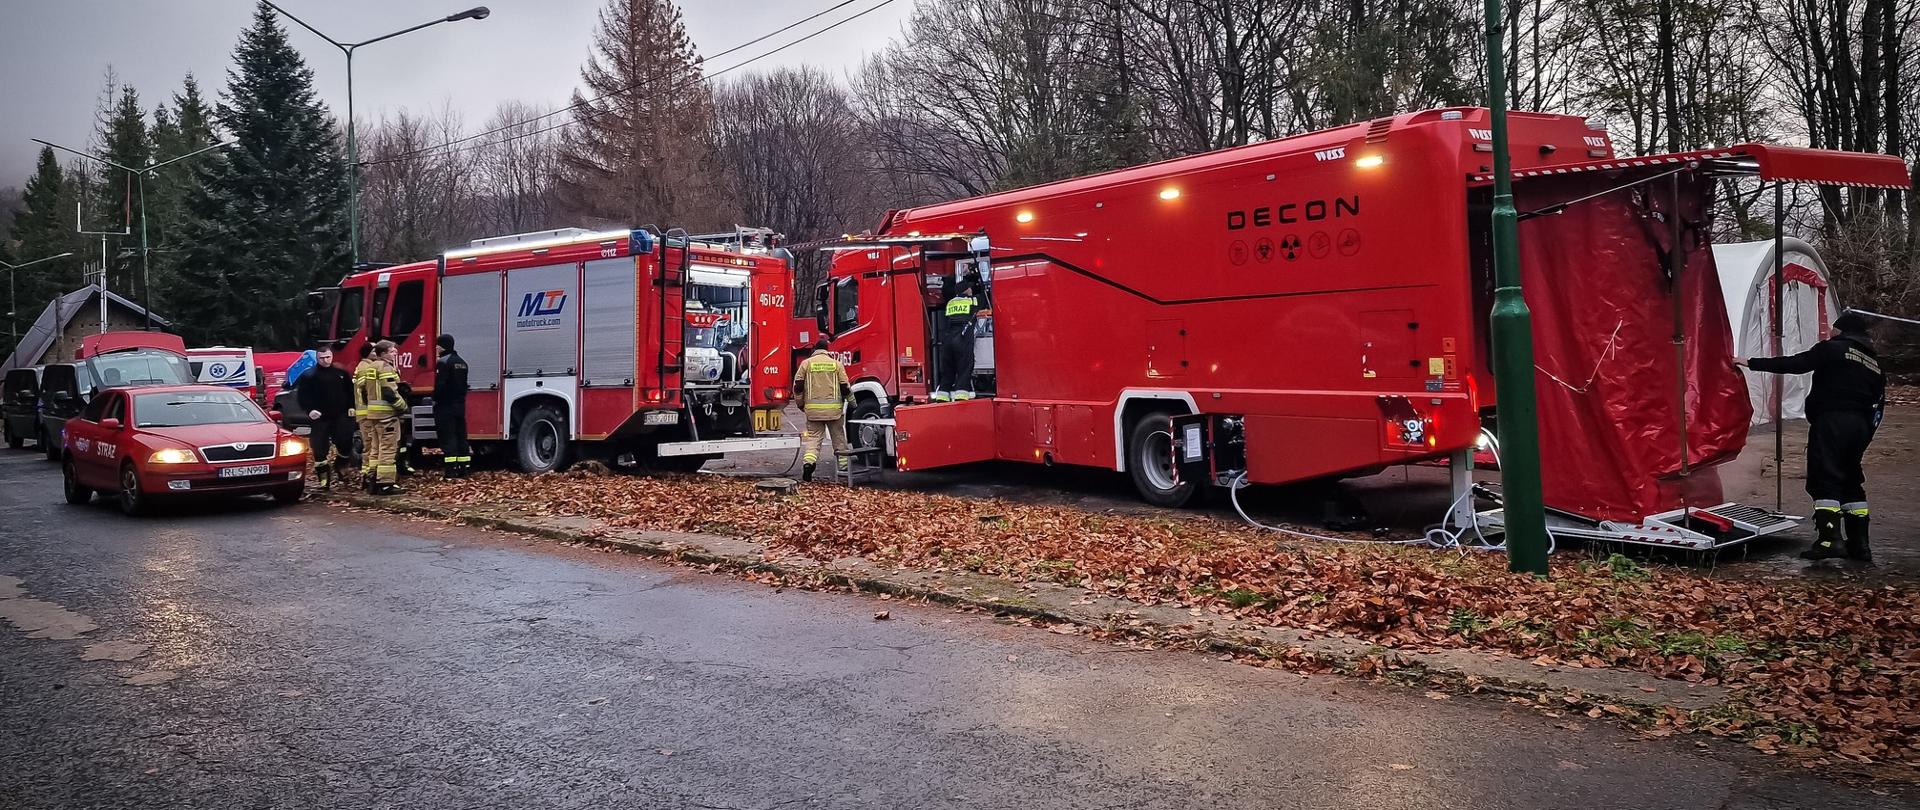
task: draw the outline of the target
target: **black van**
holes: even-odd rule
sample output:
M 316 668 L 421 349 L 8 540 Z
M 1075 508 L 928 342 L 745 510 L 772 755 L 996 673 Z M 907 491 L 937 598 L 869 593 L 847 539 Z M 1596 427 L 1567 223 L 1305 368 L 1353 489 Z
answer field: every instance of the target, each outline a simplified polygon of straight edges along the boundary
M 4 437 L 7 447 L 19 450 L 27 439 L 35 437 L 37 433 L 37 406 L 39 387 L 40 369 L 36 367 L 10 369 L 0 383 L 0 436 Z
M 73 363 L 58 363 L 45 366 L 41 373 L 38 406 L 38 423 L 35 435 L 39 446 L 47 459 L 57 461 L 62 458 L 64 426 L 67 420 L 80 413 L 94 387 L 84 365 Z

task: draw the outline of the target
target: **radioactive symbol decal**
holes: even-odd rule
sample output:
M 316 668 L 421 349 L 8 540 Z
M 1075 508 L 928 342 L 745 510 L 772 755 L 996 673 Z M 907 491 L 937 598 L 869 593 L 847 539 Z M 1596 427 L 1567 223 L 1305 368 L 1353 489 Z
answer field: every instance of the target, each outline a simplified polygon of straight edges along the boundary
M 1302 249 L 1302 243 L 1298 235 L 1288 234 L 1281 239 L 1280 248 L 1285 259 L 1290 262 L 1298 259 Z

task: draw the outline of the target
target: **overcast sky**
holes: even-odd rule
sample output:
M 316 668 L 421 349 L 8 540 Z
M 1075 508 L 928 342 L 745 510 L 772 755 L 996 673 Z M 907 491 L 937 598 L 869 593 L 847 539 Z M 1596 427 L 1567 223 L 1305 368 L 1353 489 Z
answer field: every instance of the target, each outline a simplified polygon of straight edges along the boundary
M 231 53 L 254 8 L 253 0 L 0 0 L 0 187 L 24 185 L 39 147 L 30 137 L 84 149 L 91 133 L 93 110 L 109 65 L 138 91 L 148 110 L 177 91 L 181 78 L 191 71 L 210 97 L 224 86 Z M 355 55 L 355 108 L 363 120 L 404 107 L 419 110 L 452 104 L 476 130 L 500 99 L 515 99 L 559 105 L 577 85 L 603 0 L 280 0 L 279 4 L 338 41 L 363 40 L 484 3 L 493 11 L 489 19 L 445 24 L 370 46 Z M 836 5 L 840 0 L 679 0 L 688 29 L 702 54 L 714 54 Z M 879 10 L 747 67 L 812 64 L 841 77 L 897 33 L 917 0 L 894 0 Z M 338 50 L 290 23 L 289 35 L 315 73 L 318 92 L 338 116 L 345 113 L 344 59 Z M 817 21 L 708 65 L 710 71 L 762 52 L 881 2 L 859 0 Z

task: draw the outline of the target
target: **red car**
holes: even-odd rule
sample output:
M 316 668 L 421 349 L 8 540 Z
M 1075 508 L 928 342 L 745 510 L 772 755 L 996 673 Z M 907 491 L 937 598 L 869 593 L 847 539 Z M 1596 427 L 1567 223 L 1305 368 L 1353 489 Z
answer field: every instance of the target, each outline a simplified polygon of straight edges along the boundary
M 280 503 L 295 503 L 303 493 L 308 453 L 306 441 L 284 430 L 242 392 L 229 387 L 205 385 L 169 385 L 102 390 L 65 427 L 65 498 L 72 504 L 86 504 L 95 492 L 116 494 L 120 510 L 132 516 L 144 511 L 151 498 L 201 494 L 230 495 L 270 494 Z

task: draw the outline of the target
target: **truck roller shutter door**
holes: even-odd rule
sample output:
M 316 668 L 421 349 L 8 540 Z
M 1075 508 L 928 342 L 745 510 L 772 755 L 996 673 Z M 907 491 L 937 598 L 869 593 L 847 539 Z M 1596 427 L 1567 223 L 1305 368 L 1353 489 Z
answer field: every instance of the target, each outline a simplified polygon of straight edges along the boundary
M 628 386 L 634 383 L 636 363 L 636 263 L 633 257 L 589 261 L 585 266 L 584 275 L 583 309 L 582 386 Z
M 456 337 L 458 351 L 468 364 L 469 386 L 475 390 L 497 390 L 501 374 L 500 361 L 501 340 L 500 315 L 502 309 L 500 279 L 498 272 L 446 276 L 441 286 L 441 330 Z
M 506 374 L 513 377 L 568 376 L 576 373 L 580 307 L 578 291 L 578 265 L 570 263 L 515 270 L 507 273 L 507 294 L 504 302 L 506 322 Z

